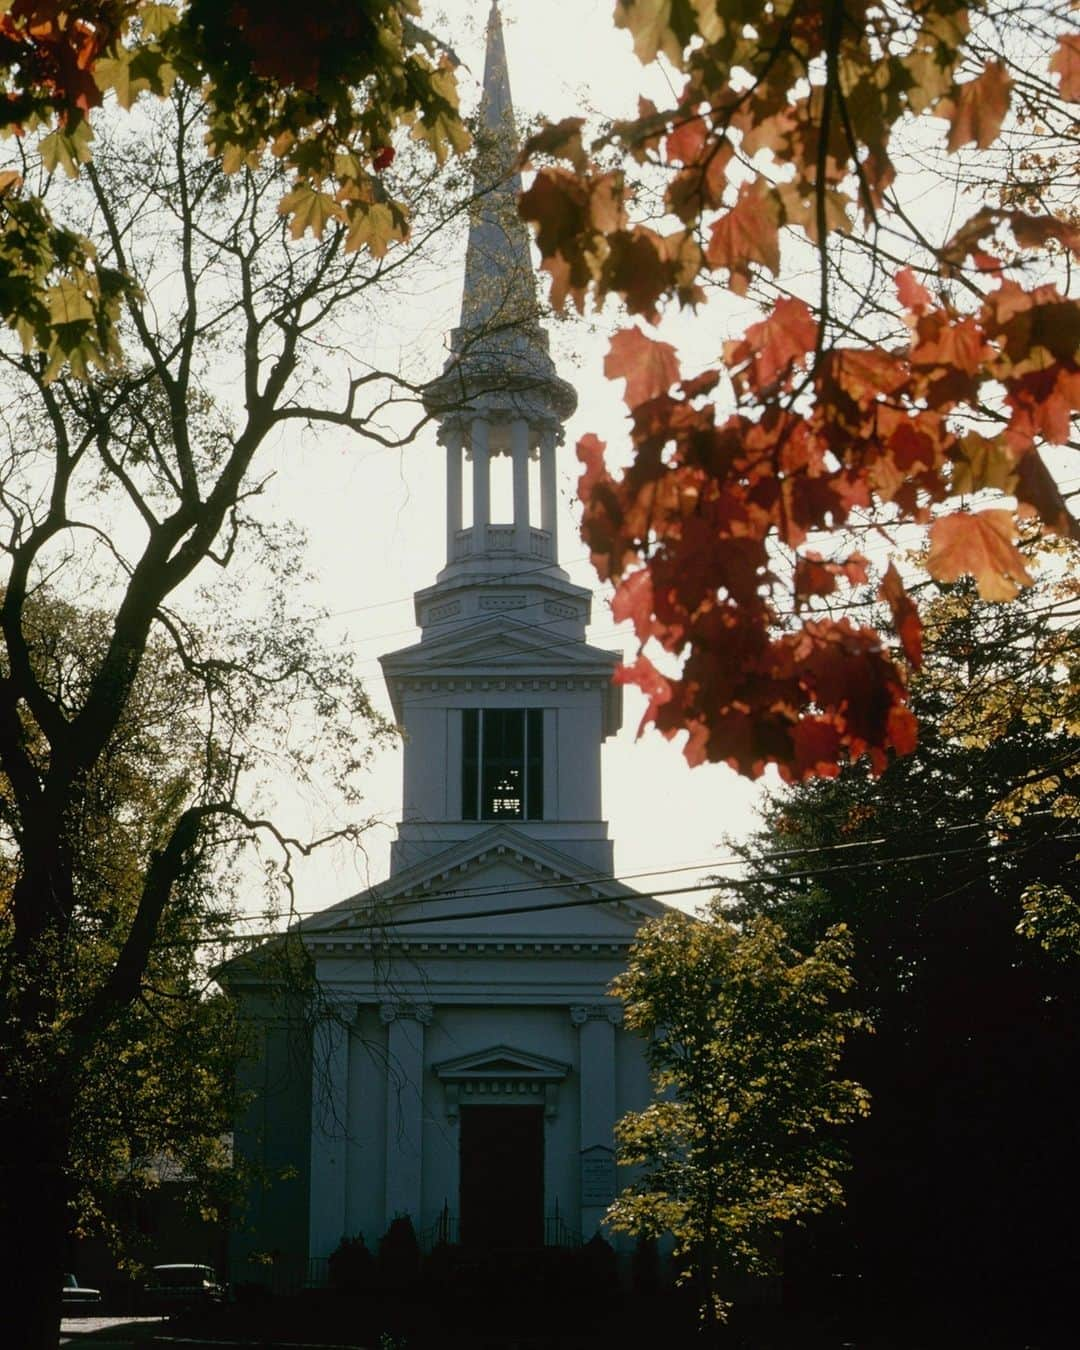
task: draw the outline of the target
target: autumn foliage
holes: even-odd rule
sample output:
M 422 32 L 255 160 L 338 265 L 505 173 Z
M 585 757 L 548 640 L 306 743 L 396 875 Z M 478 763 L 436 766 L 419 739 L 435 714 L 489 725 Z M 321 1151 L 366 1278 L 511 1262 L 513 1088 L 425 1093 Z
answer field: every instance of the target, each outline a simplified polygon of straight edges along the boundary
M 1064 287 L 1080 235 L 1065 213 L 1019 208 L 1005 200 L 963 201 L 951 221 L 914 221 L 898 189 L 893 140 L 899 133 L 966 161 L 1001 144 L 1011 123 L 1053 111 L 1074 134 L 1080 89 L 1080 38 L 1042 13 L 999 52 L 992 4 L 805 0 L 736 7 L 713 0 L 617 0 L 615 14 L 645 64 L 663 58 L 681 82 L 669 108 L 641 100 L 637 119 L 615 125 L 586 152 L 581 118 L 544 128 L 526 153 L 570 162 L 540 168 L 519 209 L 534 225 L 557 307 L 621 297 L 629 313 L 657 326 L 672 309 L 702 306 L 710 284 L 759 301 L 763 314 L 739 339 L 720 342 L 716 367 L 686 373 L 674 346 L 633 325 L 614 336 L 604 373 L 625 382 L 631 462 L 618 472 L 595 435 L 581 438 L 583 533 L 601 576 L 615 582 L 614 616 L 632 621 L 641 646 L 664 652 L 663 671 L 644 649 L 618 676 L 647 694 L 646 719 L 670 737 L 684 730 L 689 762 L 724 761 L 753 776 L 773 762 L 788 779 L 836 772 L 839 761 L 868 754 L 877 770 L 916 744 L 905 673 L 922 659 L 919 612 L 894 562 L 876 576 L 854 542 L 855 527 L 898 554 L 913 525 L 929 532 L 924 566 L 940 582 L 973 575 L 983 598 L 1008 601 L 1031 579 L 1016 545 L 1016 512 L 1064 535 L 1079 533 L 1041 448 L 1067 445 L 1080 399 L 1080 309 Z M 871 584 L 891 619 L 891 634 L 835 612 Z M 636 221 L 635 182 L 650 223 Z M 791 255 L 812 275 L 789 277 Z
M 409 208 L 388 189 L 383 176 L 395 157 L 395 138 L 417 141 L 439 162 L 469 146 L 469 136 L 459 116 L 453 56 L 419 24 L 418 0 L 326 0 L 308 8 L 281 0 L 0 0 L 0 135 L 19 137 L 29 169 L 75 176 L 92 161 L 95 114 L 107 97 L 128 110 L 144 95 L 165 96 L 179 84 L 199 95 L 205 107 L 207 148 L 231 173 L 275 159 L 287 175 L 279 204 L 294 236 L 321 235 L 329 222 L 344 230 L 343 249 L 381 255 L 410 233 Z M 119 356 L 115 335 L 123 277 L 99 273 L 84 241 L 58 225 L 18 168 L 0 169 L 0 320 L 18 332 L 26 349 L 43 349 L 51 376 L 65 367 L 82 376 L 91 365 L 106 366 Z

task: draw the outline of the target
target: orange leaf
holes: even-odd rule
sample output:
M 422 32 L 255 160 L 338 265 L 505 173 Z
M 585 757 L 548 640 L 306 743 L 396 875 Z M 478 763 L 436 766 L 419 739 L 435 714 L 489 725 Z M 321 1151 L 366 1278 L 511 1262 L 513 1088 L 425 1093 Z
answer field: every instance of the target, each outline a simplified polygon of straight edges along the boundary
M 907 755 L 915 750 L 918 738 L 918 723 L 911 709 L 896 703 L 889 711 L 887 722 L 887 730 L 889 742 L 898 755 Z
M 926 568 L 937 581 L 954 581 L 967 574 L 975 579 L 981 598 L 994 601 L 1012 600 L 1018 594 L 1019 586 L 1031 584 L 1033 579 L 1027 570 L 1023 557 L 1015 546 L 1016 530 L 1012 513 L 1001 508 L 971 513 L 962 511 L 938 518 L 930 527 L 930 548 Z
M 777 302 L 771 315 L 762 321 L 748 327 L 743 341 L 725 343 L 725 362 L 732 367 L 748 362 L 748 375 L 743 381 L 756 391 L 771 387 L 787 372 L 791 365 L 814 350 L 818 334 L 818 325 L 803 300 L 787 296 Z
M 944 99 L 937 105 L 936 114 L 952 122 L 947 142 L 947 149 L 952 153 L 968 142 L 974 142 L 979 148 L 986 149 L 997 137 L 1009 107 L 1012 83 L 1003 64 L 996 61 L 988 63 L 978 78 L 956 87 L 955 98 Z
M 1054 55 L 1049 64 L 1050 71 L 1058 76 L 1060 93 L 1063 98 L 1071 102 L 1080 102 L 1080 36 L 1070 34 L 1060 38 Z
M 648 568 L 642 568 L 624 577 L 616 588 L 611 604 L 613 618 L 617 623 L 629 619 L 633 624 L 637 637 L 644 642 L 653 632 L 653 612 L 655 604 L 652 576 Z
M 680 377 L 680 369 L 675 350 L 671 344 L 655 341 L 647 337 L 638 328 L 627 328 L 615 334 L 604 362 L 604 373 L 608 379 L 624 378 L 626 382 L 624 400 L 631 409 L 667 391 Z
M 932 298 L 926 288 L 918 282 L 910 268 L 903 268 L 895 278 L 898 297 L 905 309 L 912 310 L 918 310 L 928 308 L 932 302 Z
M 905 654 L 914 668 L 919 669 L 922 663 L 922 625 L 918 610 L 908 594 L 894 565 L 890 562 L 881 584 L 878 596 L 888 603 L 896 630 L 900 638 Z
M 772 194 L 755 181 L 740 188 L 736 205 L 714 222 L 705 255 L 711 268 L 727 267 L 734 272 L 744 273 L 749 262 L 758 261 L 775 274 L 779 273 L 780 259 L 777 205 Z

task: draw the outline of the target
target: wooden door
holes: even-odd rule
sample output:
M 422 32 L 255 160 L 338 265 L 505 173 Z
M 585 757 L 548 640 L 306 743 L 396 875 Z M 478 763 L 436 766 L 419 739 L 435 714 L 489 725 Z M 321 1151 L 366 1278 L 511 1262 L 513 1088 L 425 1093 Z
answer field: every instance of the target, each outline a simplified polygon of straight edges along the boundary
M 480 1248 L 525 1248 L 543 1246 L 544 1147 L 542 1106 L 470 1106 L 462 1108 L 460 1134 L 460 1228 L 462 1244 Z

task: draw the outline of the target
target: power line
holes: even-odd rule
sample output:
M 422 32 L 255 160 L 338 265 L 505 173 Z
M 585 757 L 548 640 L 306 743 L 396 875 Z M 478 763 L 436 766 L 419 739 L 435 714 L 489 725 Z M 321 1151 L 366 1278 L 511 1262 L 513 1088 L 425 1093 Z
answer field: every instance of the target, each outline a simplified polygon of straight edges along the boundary
M 438 891 L 425 895 L 406 894 L 391 901 L 395 905 L 440 903 L 453 900 L 479 898 L 491 895 L 507 895 L 600 885 L 622 884 L 640 877 L 667 875 L 744 865 L 755 865 L 779 860 L 841 853 L 856 849 L 886 846 L 899 836 L 880 835 L 872 838 L 822 845 L 769 851 L 750 858 L 734 855 L 672 866 L 663 864 L 631 873 L 590 873 L 548 882 L 525 882 L 509 886 L 500 884 L 458 888 L 450 891 Z M 298 917 L 347 912 L 347 900 L 338 907 L 292 910 L 290 915 Z M 936 833 L 942 835 L 986 827 L 982 820 L 941 827 Z M 1028 813 L 1028 818 L 1053 815 L 1050 811 Z M 251 920 L 269 916 L 264 912 L 245 916 Z M 672 888 L 663 894 L 679 894 L 679 888 Z M 364 894 L 375 894 L 379 887 L 372 887 Z M 894 857 L 890 861 L 904 861 Z
M 658 900 L 666 896 L 777 884 L 794 880 L 819 877 L 947 857 L 974 856 L 992 852 L 1001 857 L 1015 856 L 1046 844 L 1045 838 L 1009 847 L 989 840 L 953 850 L 937 849 L 822 868 L 804 868 L 778 873 L 723 880 L 635 893 L 631 898 Z M 260 941 L 291 937 L 316 939 L 320 934 L 364 931 L 388 933 L 401 927 L 572 909 L 608 903 L 620 896 L 593 896 L 567 901 L 555 901 L 534 905 L 498 906 L 483 910 L 464 910 L 449 914 L 414 916 L 400 919 L 386 918 L 369 923 L 352 925 L 349 929 L 306 930 L 296 926 L 283 930 L 213 939 L 218 943 Z M 1052 835 L 1053 842 L 1080 841 L 1080 834 Z M 520 888 L 528 891 L 546 889 L 544 885 Z M 430 898 L 460 899 L 460 894 Z M 572 883 L 557 883 L 563 890 Z M 501 894 L 515 893 L 508 887 Z M 971 822 L 969 829 L 983 822 Z

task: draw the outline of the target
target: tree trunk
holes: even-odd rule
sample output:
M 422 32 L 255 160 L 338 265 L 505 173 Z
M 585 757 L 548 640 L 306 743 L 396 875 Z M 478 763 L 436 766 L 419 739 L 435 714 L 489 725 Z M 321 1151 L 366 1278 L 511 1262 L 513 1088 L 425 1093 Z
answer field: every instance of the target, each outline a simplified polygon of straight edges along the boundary
M 61 1287 L 68 1236 L 70 1184 L 66 1168 L 70 1131 L 70 1111 L 63 1091 L 45 1087 L 31 1095 L 17 1092 L 0 1105 L 0 1172 L 3 1198 L 0 1202 L 0 1264 L 4 1273 L 4 1343 L 20 1350 L 57 1350 L 61 1312 Z

